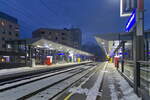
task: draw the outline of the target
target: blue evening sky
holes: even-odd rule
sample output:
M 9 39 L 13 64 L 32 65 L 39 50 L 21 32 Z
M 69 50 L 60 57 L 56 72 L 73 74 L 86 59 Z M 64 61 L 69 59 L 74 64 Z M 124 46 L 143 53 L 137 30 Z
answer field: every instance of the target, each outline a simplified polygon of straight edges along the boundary
M 126 24 L 127 18 L 120 18 L 119 13 L 119 0 L 0 0 L 0 11 L 4 12 L 13 16 L 17 18 L 19 22 L 21 30 L 21 36 L 22 38 L 26 38 L 31 37 L 32 33 L 32 31 L 36 29 L 41 27 L 54 28 L 64 28 L 77 27 L 81 29 L 83 33 L 83 42 L 85 43 L 94 42 L 93 34 L 97 33 L 101 34 L 102 33 L 119 32 L 123 32 Z M 145 29 L 149 29 L 150 27 L 150 0 L 145 0 Z

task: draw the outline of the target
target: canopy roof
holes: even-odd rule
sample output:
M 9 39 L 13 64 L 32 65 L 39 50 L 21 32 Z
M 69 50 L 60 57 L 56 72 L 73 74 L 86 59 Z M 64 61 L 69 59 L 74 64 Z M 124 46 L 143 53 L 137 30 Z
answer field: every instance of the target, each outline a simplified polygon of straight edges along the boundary
M 45 48 L 53 50 L 63 51 L 72 52 L 76 54 L 79 54 L 89 56 L 93 56 L 93 54 L 80 50 L 67 46 L 62 44 L 51 41 L 43 38 L 35 38 L 33 39 L 27 39 L 27 43 L 35 47 L 40 48 Z
M 110 41 L 117 40 L 132 40 L 132 38 L 133 32 L 122 32 L 118 33 L 107 33 L 99 34 L 95 34 L 95 37 L 100 38 L 104 40 Z M 144 37 L 150 38 L 150 30 L 145 30 L 144 35 L 146 36 Z
M 98 34 L 94 35 L 98 38 L 102 38 L 101 39 L 110 41 L 117 40 L 131 40 L 132 39 L 131 35 L 132 36 L 131 34 L 133 33 L 123 32 L 125 33 L 110 33 Z

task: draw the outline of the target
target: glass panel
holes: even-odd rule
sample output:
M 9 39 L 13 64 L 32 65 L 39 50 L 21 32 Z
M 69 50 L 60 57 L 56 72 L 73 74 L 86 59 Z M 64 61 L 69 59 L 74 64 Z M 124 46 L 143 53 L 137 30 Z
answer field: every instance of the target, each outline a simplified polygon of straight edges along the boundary
M 140 63 L 140 74 L 141 72 L 140 77 L 140 82 L 141 84 L 140 83 L 141 87 L 140 85 L 141 88 L 144 92 L 145 93 L 150 96 L 150 62 L 142 62 L 144 63 Z
M 130 79 L 132 82 L 134 79 L 134 63 L 131 61 L 125 61 L 124 66 L 124 73 L 128 79 Z

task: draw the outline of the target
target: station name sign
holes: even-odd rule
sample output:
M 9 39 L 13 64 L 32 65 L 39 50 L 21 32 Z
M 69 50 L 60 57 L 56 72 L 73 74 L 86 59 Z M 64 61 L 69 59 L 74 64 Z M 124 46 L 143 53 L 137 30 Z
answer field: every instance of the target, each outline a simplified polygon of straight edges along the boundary
M 136 9 L 134 9 L 131 15 L 128 20 L 127 24 L 126 25 L 126 29 L 125 27 L 126 32 L 128 32 L 132 29 L 136 22 Z

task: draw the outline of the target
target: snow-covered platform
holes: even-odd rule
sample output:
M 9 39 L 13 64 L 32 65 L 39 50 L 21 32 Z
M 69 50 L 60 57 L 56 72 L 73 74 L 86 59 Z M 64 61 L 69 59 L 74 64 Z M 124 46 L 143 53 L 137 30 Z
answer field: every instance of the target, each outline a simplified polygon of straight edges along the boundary
M 98 100 L 140 100 L 142 99 L 135 94 L 133 89 L 128 83 L 119 73 L 114 66 L 114 64 L 110 63 L 109 62 L 106 68 L 103 80 L 102 91 L 101 89 L 102 93 L 102 97 Z
M 85 62 L 75 63 L 68 63 L 60 64 L 46 65 L 37 65 L 34 67 L 28 67 L 30 66 L 17 68 L 7 69 L 1 69 L 0 72 L 0 77 L 8 75 L 14 75 L 15 74 L 28 72 L 41 70 L 52 69 L 66 67 L 67 66 L 78 65 L 91 62 L 92 61 L 83 61 Z

